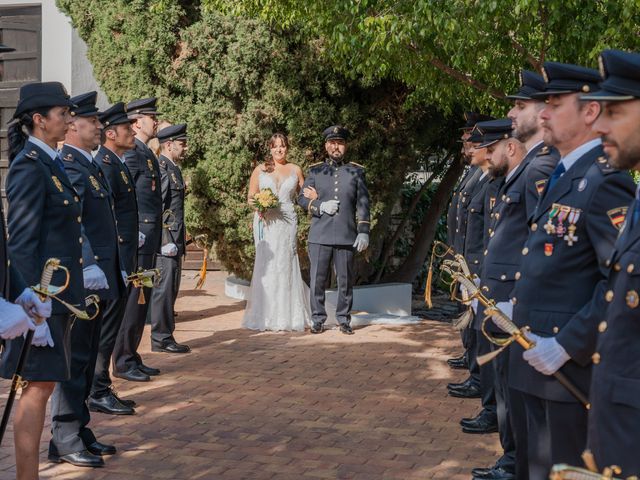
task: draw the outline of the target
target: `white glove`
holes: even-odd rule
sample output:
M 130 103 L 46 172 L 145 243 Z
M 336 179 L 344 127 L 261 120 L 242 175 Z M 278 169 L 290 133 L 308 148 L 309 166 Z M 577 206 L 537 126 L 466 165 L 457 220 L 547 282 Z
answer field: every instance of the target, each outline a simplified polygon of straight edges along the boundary
M 369 244 L 369 234 L 363 233 L 359 233 L 357 236 L 353 246 L 359 252 L 361 252 L 367 249 Z
M 127 281 L 127 276 L 128 276 L 126 271 L 122 270 L 121 269 L 121 274 L 124 282 L 126 285 Z
M 146 237 L 146 235 L 139 231 L 138 234 L 138 248 L 142 247 L 144 245 Z
M 50 317 L 52 312 L 52 303 L 50 298 L 48 298 L 43 302 L 37 294 L 30 288 L 25 288 L 25 289 L 16 300 L 15 303 L 21 306 L 29 316 L 33 317 L 36 316 L 45 319 Z
M 178 252 L 178 250 L 177 246 L 173 243 L 169 243 L 164 245 L 163 245 L 161 249 L 161 253 L 163 256 L 172 257 L 176 256 Z
M 527 337 L 536 343 L 536 346 L 524 352 L 523 357 L 529 364 L 539 372 L 545 375 L 551 375 L 560 369 L 570 358 L 566 351 L 557 341 L 554 337 L 541 337 L 532 333 L 528 333 Z
M 54 346 L 54 342 L 52 338 L 48 323 L 45 321 L 39 325 L 35 326 L 35 330 L 32 341 L 31 345 L 38 347 L 43 347 L 47 346 L 52 347 Z
M 513 304 L 510 300 L 506 302 L 499 302 L 496 304 L 496 308 L 501 311 L 511 320 L 513 320 Z
M 322 215 L 322 213 L 326 213 L 329 215 L 333 215 L 338 211 L 339 203 L 341 203 L 337 200 L 328 200 L 330 201 L 322 202 L 320 205 L 320 211 Z
M 476 314 L 477 314 L 478 305 L 478 301 L 477 298 L 474 298 L 471 302 L 471 307 L 475 315 Z
M 107 279 L 103 271 L 97 264 L 93 264 L 83 269 L 84 287 L 89 290 L 95 290 L 108 289 L 109 287 Z
M 22 306 L 10 302 L 0 297 L 0 337 L 4 339 L 12 339 L 24 334 L 30 329 L 32 329 L 32 322 Z

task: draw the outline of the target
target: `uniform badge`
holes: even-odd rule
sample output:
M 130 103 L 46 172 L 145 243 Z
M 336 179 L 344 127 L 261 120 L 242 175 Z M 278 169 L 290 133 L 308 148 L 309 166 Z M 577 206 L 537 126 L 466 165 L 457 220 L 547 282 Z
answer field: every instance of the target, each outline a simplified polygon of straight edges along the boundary
M 54 175 L 51 177 L 54 184 L 59 191 L 63 193 L 64 189 L 60 181 L 57 176 Z
M 547 180 L 546 179 L 542 179 L 535 182 L 535 187 L 539 197 L 543 192 L 545 188 Z
M 111 164 L 111 160 L 109 155 L 107 153 L 105 156 L 104 154 L 103 160 L 102 158 L 103 163 L 107 164 Z
M 178 183 L 175 173 L 172 172 L 171 175 L 172 179 L 175 184 L 179 184 Z
M 153 171 L 153 165 L 151 159 L 147 158 L 147 165 L 150 171 Z
M 580 192 L 584 191 L 587 185 L 587 179 L 583 178 L 584 179 L 581 179 L 578 185 L 578 191 Z
M 545 243 L 544 246 L 544 252 L 545 256 L 552 256 L 554 247 L 553 243 Z
M 156 187 L 156 183 L 155 178 L 153 178 L 151 184 L 151 190 L 154 191 L 155 191 Z
M 626 300 L 627 306 L 630 308 L 637 308 L 640 303 L 640 298 L 638 294 L 635 290 L 631 290 L 629 291 L 628 291 L 625 298 Z
M 63 157 L 63 160 L 69 162 L 73 161 L 73 157 L 72 154 L 69 153 Z
M 581 211 L 580 209 L 571 208 L 567 220 L 568 218 L 569 225 L 567 229 L 567 234 L 563 238 L 569 246 L 573 246 L 574 243 L 578 241 L 578 236 L 574 235 L 577 229 L 576 225 L 580 217 Z
M 550 211 L 548 215 L 548 219 L 545 225 L 544 224 L 544 229 L 548 235 L 554 235 L 556 232 L 556 227 L 553 222 L 555 218 L 560 212 L 560 204 L 553 203 Z
M 623 206 L 609 210 L 607 214 L 613 226 L 619 231 L 622 229 L 625 219 L 628 208 L 627 206 Z
M 100 191 L 100 186 L 98 182 L 94 176 L 90 175 L 89 178 L 90 182 L 95 190 L 98 191 Z
M 120 171 L 121 176 L 125 185 L 127 185 L 129 184 L 129 180 L 128 180 L 127 176 L 124 171 Z
M 489 209 L 492 211 L 496 203 L 496 197 L 490 197 L 489 200 Z

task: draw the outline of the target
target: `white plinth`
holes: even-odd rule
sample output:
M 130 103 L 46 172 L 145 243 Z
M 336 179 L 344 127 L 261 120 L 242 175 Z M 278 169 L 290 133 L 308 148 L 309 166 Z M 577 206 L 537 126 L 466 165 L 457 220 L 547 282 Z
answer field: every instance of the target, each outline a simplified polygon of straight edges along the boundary
M 228 297 L 239 300 L 247 300 L 250 287 L 250 282 L 233 276 L 230 276 L 225 279 L 225 295 Z
M 353 287 L 353 301 L 352 326 L 359 326 L 373 324 L 404 324 L 421 322 L 420 318 L 411 316 L 411 297 L 412 289 L 410 283 L 390 283 L 369 285 Z M 251 282 L 230 275 L 225 281 L 225 295 L 231 298 L 239 300 L 247 300 Z M 330 327 L 337 324 L 335 313 L 336 313 L 337 292 L 334 288 L 327 291 L 325 305 L 327 313 L 326 327 Z
M 379 284 L 356 286 L 353 290 L 353 303 L 352 310 L 356 312 L 362 312 L 370 315 L 377 314 L 376 317 L 388 316 L 395 317 L 407 317 L 411 315 L 411 304 L 412 286 L 408 283 L 388 283 L 384 284 Z M 326 298 L 325 305 L 327 313 L 327 324 L 337 324 L 335 316 L 337 301 L 337 290 L 331 289 L 326 292 Z

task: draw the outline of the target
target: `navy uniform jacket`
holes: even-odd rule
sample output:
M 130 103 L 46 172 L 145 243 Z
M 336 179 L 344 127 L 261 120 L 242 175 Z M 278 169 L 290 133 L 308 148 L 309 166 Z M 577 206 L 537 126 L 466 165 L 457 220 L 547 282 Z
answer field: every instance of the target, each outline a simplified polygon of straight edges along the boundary
M 59 295 L 61 299 L 84 309 L 83 262 L 82 254 L 81 209 L 80 199 L 65 172 L 58 167 L 42 149 L 28 141 L 24 148 L 11 163 L 8 174 L 6 188 L 9 205 L 8 216 L 8 247 L 11 263 L 20 273 L 26 284 L 32 286 L 38 284 L 46 260 L 52 257 L 58 258 L 63 266 L 68 267 L 70 274 L 69 287 Z M 65 276 L 61 270 L 54 273 L 51 285 L 59 286 L 64 284 Z M 53 314 L 65 314 L 69 311 L 57 301 L 52 301 Z
M 457 197 L 456 214 L 456 227 L 453 245 L 450 245 L 456 253 L 464 254 L 465 241 L 468 216 L 468 205 L 475 186 L 482 173 L 481 169 L 472 166 L 469 174 L 464 185 L 460 189 Z
M 595 337 L 591 323 L 582 317 L 588 308 L 594 289 L 606 274 L 605 262 L 609 257 L 618 233 L 616 225 L 607 212 L 629 204 L 633 196 L 634 184 L 628 173 L 618 171 L 609 166 L 603 154 L 602 146 L 598 145 L 582 156 L 557 182 L 552 189 L 543 194 L 532 217 L 531 232 L 522 251 L 522 259 L 512 299 L 514 303 L 514 322 L 520 327 L 529 326 L 534 333 L 543 336 L 554 336 L 572 358 L 562 369 L 584 393 L 588 391 L 591 371 L 590 362 Z M 517 353 L 510 355 L 509 376 L 510 387 L 549 400 L 573 402 L 577 401 L 552 377 L 540 374 L 522 359 L 522 348 L 514 344 Z M 582 210 L 575 224 L 577 240 L 572 244 L 563 237 L 548 234 L 545 225 L 553 212 L 554 204 Z M 568 217 L 562 224 L 567 228 L 570 222 Z M 557 216 L 552 223 L 559 224 Z
M 178 247 L 178 257 L 182 256 L 186 254 L 186 232 L 184 218 L 185 184 L 179 167 L 162 155 L 158 158 L 161 172 L 161 186 L 163 201 L 163 211 L 170 210 L 174 215 L 164 215 L 163 222 L 164 226 L 162 232 L 162 245 L 173 243 Z
M 482 270 L 481 283 L 485 296 L 498 302 L 508 301 L 514 287 L 522 258 L 521 252 L 529 235 L 528 218 L 533 214 L 539 195 L 535 184 L 541 181 L 545 183 L 555 167 L 559 158 L 557 154 L 549 155 L 540 143 L 527 154 L 509 178 L 504 180 L 500 189 L 497 193 L 495 203 L 490 214 L 488 231 L 489 233 Z M 487 331 L 494 333 L 504 333 L 489 320 L 486 324 Z M 484 308 L 480 305 L 477 318 L 480 324 L 484 318 Z
M 11 301 L 15 300 L 27 286 L 18 270 L 9 260 L 7 248 L 7 240 L 5 226 L 5 220 L 2 202 L 0 202 L 0 287 L 0 296 Z
M 125 162 L 134 181 L 137 196 L 139 229 L 146 237 L 144 245 L 138 250 L 138 254 L 153 255 L 159 252 L 162 226 L 162 195 L 160 182 L 161 178 L 158 161 L 152 151 L 142 142 L 135 138 L 135 149 L 125 152 Z
M 555 169 L 560 159 L 560 154 L 554 147 L 548 146 L 541 142 L 528 153 L 525 159 L 530 159 L 531 166 L 526 171 L 526 191 L 525 195 L 527 212 L 527 219 L 530 219 L 534 212 L 538 201 L 545 189 L 548 179 Z
M 486 194 L 491 178 L 488 173 L 484 177 L 478 180 L 475 184 L 469 196 L 467 213 L 466 231 L 464 237 L 464 247 L 463 254 L 469 266 L 471 272 L 478 275 L 480 274 L 484 248 L 484 237 L 485 231 L 484 222 L 485 218 L 484 214 L 485 198 Z
M 330 160 L 311 166 L 303 187 L 314 187 L 318 194 L 318 199 L 310 201 L 301 192 L 298 198 L 298 203 L 309 212 L 312 217 L 308 242 L 325 245 L 353 245 L 358 233 L 369 233 L 370 223 L 369 195 L 366 185 L 364 167 L 353 162 L 339 164 Z M 320 214 L 320 203 L 333 199 L 341 201 L 336 215 Z
M 114 201 L 114 209 L 117 227 L 120 254 L 124 268 L 129 274 L 135 271 L 137 267 L 138 231 L 138 214 L 136 194 L 133 180 L 126 165 L 119 159 L 117 155 L 102 145 L 93 159 L 101 168 L 110 185 Z
M 596 351 L 592 357 L 593 368 L 590 398 L 592 405 L 589 416 L 588 446 L 594 454 L 597 464 L 603 466 L 618 465 L 623 469 L 620 478 L 640 474 L 640 458 L 636 446 L 640 424 L 640 360 L 637 347 L 640 334 L 640 222 L 629 229 L 623 228 L 608 263 L 608 279 L 600 284 L 593 299 L 593 329 L 597 337 Z M 626 222 L 632 217 L 635 204 L 631 204 Z M 610 213 L 619 217 L 625 212 L 617 211 Z
M 59 153 L 63 159 L 66 172 L 81 200 L 83 236 L 82 250 L 83 262 L 84 267 L 96 264 L 100 267 L 106 276 L 109 288 L 90 292 L 97 294 L 101 300 L 111 300 L 116 299 L 123 295 L 125 288 L 121 273 L 124 268 L 120 259 L 115 218 L 114 216 L 112 194 L 108 181 L 98 165 L 87 159 L 77 149 L 65 144 Z
M 457 222 L 458 224 L 458 200 L 461 191 L 472 176 L 477 168 L 477 167 L 471 167 L 466 169 L 461 178 L 457 186 L 454 188 L 447 213 L 447 241 L 449 246 L 453 246 L 455 241 Z

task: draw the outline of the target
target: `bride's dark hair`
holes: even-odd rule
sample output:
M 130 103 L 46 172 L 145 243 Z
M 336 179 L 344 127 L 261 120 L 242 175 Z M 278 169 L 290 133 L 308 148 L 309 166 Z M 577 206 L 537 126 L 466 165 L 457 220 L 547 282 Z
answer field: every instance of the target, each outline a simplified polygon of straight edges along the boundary
M 277 132 L 272 135 L 268 143 L 269 147 L 269 148 L 273 148 L 275 146 L 276 140 L 280 139 L 281 140 L 283 145 L 288 149 L 289 148 L 289 144 L 287 136 L 285 134 Z

